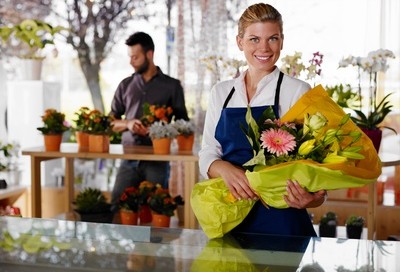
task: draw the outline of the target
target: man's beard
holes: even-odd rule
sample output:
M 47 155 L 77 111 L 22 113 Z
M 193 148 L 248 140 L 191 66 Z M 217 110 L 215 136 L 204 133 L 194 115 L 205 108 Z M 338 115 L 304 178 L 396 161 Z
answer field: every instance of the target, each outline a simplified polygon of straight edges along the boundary
M 149 66 L 149 62 L 147 57 L 146 56 L 144 63 L 139 67 L 138 68 L 136 71 L 137 73 L 142 74 L 146 72 L 147 70 L 148 72 Z

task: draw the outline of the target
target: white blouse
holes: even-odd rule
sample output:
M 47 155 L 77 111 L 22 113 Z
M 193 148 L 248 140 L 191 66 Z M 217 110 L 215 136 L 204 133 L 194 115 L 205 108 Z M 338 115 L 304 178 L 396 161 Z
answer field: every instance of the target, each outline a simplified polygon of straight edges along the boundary
M 207 172 L 212 162 L 222 157 L 222 147 L 215 137 L 215 132 L 221 113 L 223 105 L 233 86 L 235 91 L 226 108 L 246 108 L 249 103 L 251 107 L 270 105 L 274 105 L 275 92 L 280 71 L 277 67 L 273 72 L 267 75 L 258 83 L 256 92 L 250 102 L 248 103 L 244 79 L 245 75 L 247 71 L 243 72 L 238 78 L 218 83 L 212 88 L 207 109 L 202 140 L 202 146 L 199 152 L 199 163 L 200 173 L 204 178 L 208 178 Z M 288 111 L 291 106 L 295 104 L 298 99 L 312 87 L 309 84 L 301 80 L 284 75 L 281 86 L 279 104 L 279 113 L 281 117 Z M 237 133 L 243 133 L 239 127 Z

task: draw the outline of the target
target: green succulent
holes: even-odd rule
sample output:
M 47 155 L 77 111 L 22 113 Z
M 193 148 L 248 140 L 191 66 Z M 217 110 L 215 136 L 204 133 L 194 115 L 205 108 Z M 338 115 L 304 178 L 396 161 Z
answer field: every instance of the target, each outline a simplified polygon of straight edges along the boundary
M 77 211 L 85 213 L 98 212 L 104 211 L 108 209 L 109 209 L 109 203 L 106 202 L 106 199 L 102 192 L 98 189 L 94 188 L 86 188 L 78 194 L 75 200 L 76 208 Z
M 363 227 L 365 222 L 365 221 L 364 217 L 360 216 L 351 215 L 351 216 L 347 218 L 345 223 L 346 225 L 357 226 Z

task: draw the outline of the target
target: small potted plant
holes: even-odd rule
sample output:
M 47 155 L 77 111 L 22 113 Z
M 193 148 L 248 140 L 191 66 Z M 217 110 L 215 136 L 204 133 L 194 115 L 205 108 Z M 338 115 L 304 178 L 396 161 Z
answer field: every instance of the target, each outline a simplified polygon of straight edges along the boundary
M 77 195 L 74 203 L 75 207 L 75 211 L 79 216 L 81 221 L 89 222 L 110 223 L 112 222 L 113 214 L 111 211 L 111 204 L 107 202 L 105 197 L 101 191 L 96 188 L 92 188 L 88 187 L 81 191 Z
M 140 224 L 146 224 L 151 222 L 152 221 L 152 217 L 151 210 L 148 203 L 150 195 L 156 190 L 156 187 L 154 183 L 144 180 L 146 181 L 142 181 L 139 185 L 139 206 L 140 204 L 139 211 L 139 216 Z
M 140 203 L 140 193 L 138 189 L 132 186 L 125 189 L 123 193 L 121 195 L 119 199 L 120 214 L 121 222 L 122 224 L 131 225 L 137 225 L 138 219 L 138 214 Z
M 69 129 L 69 125 L 65 118 L 65 114 L 54 109 L 46 109 L 44 114 L 41 118 L 43 122 L 44 126 L 37 128 L 44 136 L 45 147 L 46 151 L 59 151 L 63 133 Z
M 351 215 L 346 220 L 345 225 L 346 223 L 346 228 L 347 238 L 352 239 L 360 239 L 363 229 L 365 222 L 365 218 L 361 216 Z
M 76 124 L 74 128 L 76 140 L 78 144 L 78 147 L 79 151 L 88 151 L 89 143 L 89 133 L 88 135 L 89 127 L 89 118 L 91 110 L 87 107 L 81 107 L 81 108 L 73 114 L 77 117 L 72 121 Z
M 195 127 L 193 122 L 189 120 L 180 119 L 171 124 L 175 127 L 179 134 L 176 137 L 179 151 L 191 151 L 193 147 Z
M 337 217 L 335 213 L 333 212 L 329 212 L 327 213 L 321 217 L 319 224 L 319 236 L 322 237 L 336 237 L 337 219 Z
M 179 223 L 183 223 L 184 221 L 184 206 L 185 202 L 181 195 L 178 195 L 174 197 L 174 202 L 176 203 L 177 207 L 176 212 L 177 210 L 177 215 Z
M 152 139 L 154 154 L 169 154 L 170 152 L 170 148 L 172 139 L 176 137 L 179 134 L 175 127 L 170 123 L 168 123 L 164 121 L 157 121 L 152 124 L 149 128 L 149 137 Z
M 161 187 L 161 185 L 157 184 L 155 192 L 150 196 L 148 201 L 150 209 L 153 211 L 153 226 L 162 227 L 169 227 L 170 223 L 170 219 L 174 214 L 175 209 L 177 208 L 177 204 L 174 202 L 174 198 L 170 195 L 169 190 Z
M 41 76 L 42 61 L 45 57 L 43 53 L 44 48 L 49 44 L 54 45 L 54 41 L 55 35 L 67 29 L 61 26 L 53 26 L 50 24 L 40 20 L 32 19 L 26 19 L 18 24 L 0 27 L 0 37 L 2 42 L 7 46 L 13 49 L 14 52 L 18 52 L 17 57 L 23 61 L 21 67 L 26 73 L 22 72 L 22 79 L 31 80 L 39 80 Z
M 96 109 L 89 112 L 88 123 L 87 128 L 88 126 L 89 140 L 89 152 L 108 152 L 110 143 L 110 136 L 112 133 L 112 125 L 113 117 L 109 115 L 106 115 Z

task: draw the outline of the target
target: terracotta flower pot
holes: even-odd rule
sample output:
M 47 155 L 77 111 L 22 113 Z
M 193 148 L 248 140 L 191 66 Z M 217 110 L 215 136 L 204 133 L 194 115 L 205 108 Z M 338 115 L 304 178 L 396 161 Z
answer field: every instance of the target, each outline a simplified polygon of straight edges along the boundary
M 87 152 L 89 148 L 89 134 L 85 132 L 80 131 L 76 131 L 75 135 L 78 146 L 78 151 L 81 152 Z
M 44 140 L 45 150 L 48 151 L 59 151 L 62 140 L 62 134 L 45 134 L 47 135 L 42 135 L 44 136 Z
M 89 143 L 88 147 L 89 152 L 103 153 L 109 151 L 110 139 L 109 135 L 105 135 L 89 134 Z
M 160 139 L 152 139 L 153 147 L 153 153 L 156 154 L 170 154 L 171 140 L 170 138 L 162 138 Z
M 152 226 L 157 227 L 169 227 L 170 225 L 170 216 L 159 214 L 154 213 L 152 216 L 153 217 L 152 222 Z
M 194 134 L 192 134 L 188 136 L 182 135 L 178 135 L 176 138 L 178 146 L 178 150 L 181 151 L 192 151 L 193 146 L 194 142 Z
M 150 207 L 147 205 L 141 205 L 139 211 L 139 220 L 141 225 L 149 223 L 152 221 L 152 215 Z
M 120 215 L 121 223 L 125 225 L 137 225 L 138 223 L 138 213 L 130 210 L 121 209 L 120 211 Z

